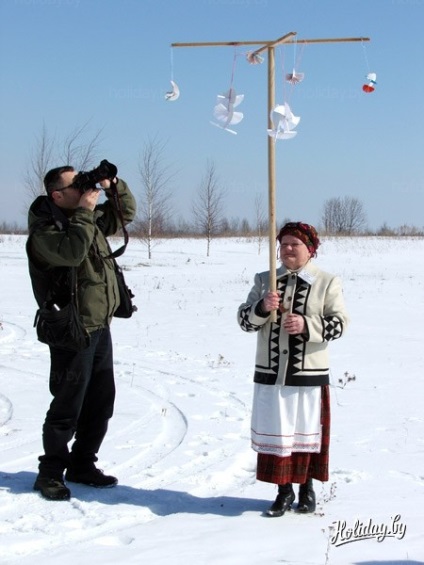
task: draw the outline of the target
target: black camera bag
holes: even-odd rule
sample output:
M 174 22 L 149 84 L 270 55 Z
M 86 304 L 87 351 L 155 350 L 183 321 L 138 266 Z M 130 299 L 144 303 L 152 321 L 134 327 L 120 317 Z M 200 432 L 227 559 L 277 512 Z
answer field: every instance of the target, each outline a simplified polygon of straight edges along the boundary
M 70 302 L 60 308 L 56 304 L 46 303 L 37 310 L 34 322 L 34 327 L 36 327 L 37 337 L 39 341 L 52 347 L 61 348 L 73 351 L 80 351 L 86 349 L 90 344 L 90 335 L 82 324 L 80 316 L 77 309 L 75 291 L 76 291 L 75 278 L 75 268 L 71 268 L 72 274 L 71 279 L 72 289 Z
M 123 318 L 130 318 L 135 311 L 137 311 L 137 306 L 133 305 L 132 300 L 134 297 L 133 293 L 126 284 L 123 272 L 121 268 L 114 259 L 115 270 L 119 291 L 120 300 L 120 304 L 118 308 L 114 313 L 114 317 Z

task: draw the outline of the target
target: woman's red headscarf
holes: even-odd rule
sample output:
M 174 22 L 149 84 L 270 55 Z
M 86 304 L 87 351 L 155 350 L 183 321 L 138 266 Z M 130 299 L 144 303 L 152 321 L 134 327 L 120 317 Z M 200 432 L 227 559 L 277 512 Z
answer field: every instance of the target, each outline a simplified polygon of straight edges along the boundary
M 291 235 L 301 240 L 308 248 L 313 258 L 317 255 L 317 250 L 320 244 L 320 241 L 316 229 L 311 225 L 305 223 L 299 222 L 289 222 L 284 225 L 277 236 L 277 241 L 281 244 L 282 237 L 285 235 Z

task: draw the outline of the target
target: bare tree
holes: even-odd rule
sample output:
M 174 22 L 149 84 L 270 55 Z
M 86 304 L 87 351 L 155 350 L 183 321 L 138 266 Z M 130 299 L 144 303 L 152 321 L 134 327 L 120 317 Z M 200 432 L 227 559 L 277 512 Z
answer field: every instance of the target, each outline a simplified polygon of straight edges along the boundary
M 43 124 L 40 135 L 36 139 L 35 145 L 30 162 L 25 174 L 24 182 L 28 196 L 28 201 L 32 201 L 38 196 L 44 193 L 44 187 L 43 180 L 48 170 L 54 166 L 58 166 L 62 164 L 74 166 L 78 170 L 83 170 L 92 165 L 95 158 L 102 130 L 97 130 L 92 137 L 87 136 L 88 121 L 83 126 L 75 128 L 62 142 L 58 142 L 54 136 L 50 135 L 45 124 Z
M 82 142 L 86 134 L 89 122 L 87 122 L 81 126 L 78 126 L 68 134 L 63 143 L 62 158 L 62 162 L 66 164 L 70 164 L 82 171 L 90 169 L 94 165 L 94 161 L 97 157 L 98 146 L 103 129 L 97 130 L 92 137 L 88 138 L 87 142 Z
M 343 197 L 336 197 L 325 201 L 322 214 L 322 222 L 326 233 L 333 234 L 341 234 L 352 235 L 361 231 L 366 225 L 366 214 L 362 203 L 356 198 L 347 196 Z
M 232 217 L 230 221 L 230 230 L 232 234 L 238 234 L 240 231 L 240 219 L 237 217 Z
M 221 221 L 220 223 L 219 232 L 220 235 L 226 237 L 226 236 L 230 236 L 232 232 L 231 227 L 231 223 L 228 217 L 224 216 Z
M 147 245 L 148 253 L 148 258 L 152 259 L 152 251 L 154 239 L 164 235 L 171 210 L 170 197 L 171 199 L 170 185 L 175 175 L 175 171 L 171 167 L 165 163 L 164 154 L 166 143 L 156 138 L 146 140 L 139 167 L 142 184 L 142 197 L 140 203 L 135 229 L 139 234 L 140 240 Z
M 239 232 L 242 236 L 249 236 L 251 233 L 251 228 L 249 222 L 247 218 L 243 218 L 240 223 L 240 227 Z
M 53 154 L 55 146 L 55 140 L 49 135 L 45 124 L 43 123 L 42 129 L 40 134 L 36 139 L 35 149 L 33 151 L 29 166 L 27 168 L 24 179 L 25 188 L 28 195 L 28 200 L 33 200 L 44 192 L 43 180 L 47 172 L 52 166 Z
M 265 231 L 267 226 L 267 222 L 264 210 L 263 199 L 263 195 L 259 193 L 255 197 L 254 207 L 255 213 L 256 233 L 256 237 L 258 245 L 258 255 L 260 255 L 265 235 Z
M 207 240 L 207 255 L 209 258 L 210 252 L 210 247 L 213 236 L 220 230 L 222 219 L 223 200 L 224 192 L 220 186 L 218 181 L 215 164 L 212 162 L 208 162 L 206 168 L 206 173 L 199 186 L 197 195 L 194 201 L 193 207 L 194 221 L 196 227 L 202 235 L 205 235 Z

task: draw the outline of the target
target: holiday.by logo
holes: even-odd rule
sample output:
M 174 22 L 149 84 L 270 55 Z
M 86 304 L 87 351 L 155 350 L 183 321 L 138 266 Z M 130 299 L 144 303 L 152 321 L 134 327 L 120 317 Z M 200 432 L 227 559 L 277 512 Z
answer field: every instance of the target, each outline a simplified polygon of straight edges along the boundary
M 387 538 L 395 538 L 400 540 L 404 538 L 406 531 L 406 525 L 401 522 L 401 515 L 392 516 L 390 523 L 374 523 L 372 519 L 363 522 L 357 519 L 353 527 L 347 527 L 346 522 L 341 520 L 334 522 L 331 529 L 332 535 L 330 542 L 337 547 L 353 542 L 362 540 L 375 538 L 378 542 L 382 542 Z

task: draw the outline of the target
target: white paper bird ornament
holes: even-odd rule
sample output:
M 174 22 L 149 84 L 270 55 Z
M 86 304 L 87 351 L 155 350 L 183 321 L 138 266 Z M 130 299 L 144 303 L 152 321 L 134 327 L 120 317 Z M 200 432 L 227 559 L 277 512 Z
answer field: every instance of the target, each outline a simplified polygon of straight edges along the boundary
M 174 101 L 178 99 L 180 95 L 180 91 L 178 85 L 172 80 L 171 79 L 172 91 L 168 91 L 165 95 L 165 99 L 169 101 Z
M 243 117 L 243 112 L 233 110 L 244 100 L 244 95 L 237 95 L 235 89 L 231 88 L 225 93 L 217 96 L 217 103 L 214 108 L 213 114 L 218 123 L 212 122 L 210 123 L 233 134 L 237 134 L 238 133 L 227 126 L 239 124 Z
M 290 139 L 297 135 L 297 131 L 293 131 L 300 121 L 300 117 L 294 115 L 291 110 L 289 104 L 285 103 L 282 105 L 278 105 L 271 111 L 270 116 L 273 126 L 273 128 L 267 130 L 269 136 L 274 138 L 276 140 L 283 140 Z

